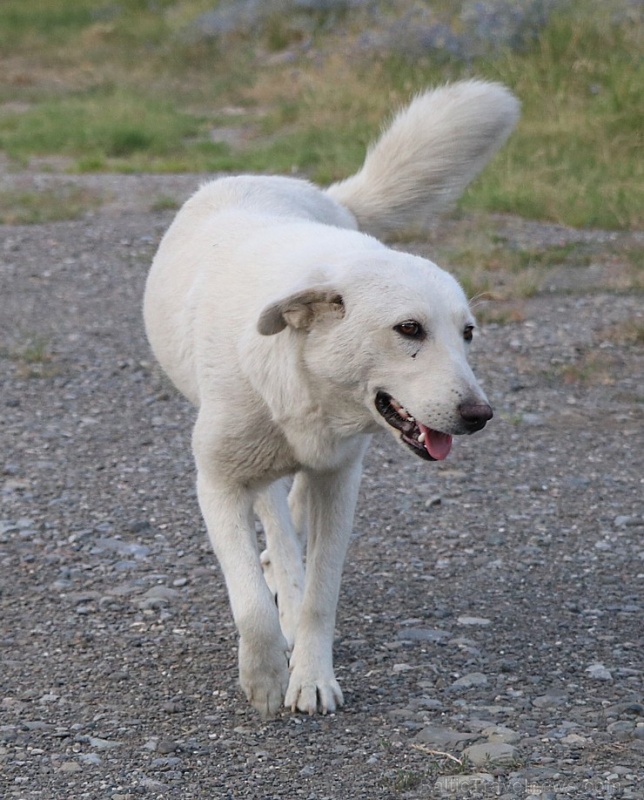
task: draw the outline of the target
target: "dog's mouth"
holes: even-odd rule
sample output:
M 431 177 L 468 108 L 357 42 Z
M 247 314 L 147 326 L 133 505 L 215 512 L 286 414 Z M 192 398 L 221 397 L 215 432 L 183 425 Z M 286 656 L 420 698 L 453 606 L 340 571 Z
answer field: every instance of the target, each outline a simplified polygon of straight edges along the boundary
M 451 450 L 452 436 L 442 432 L 431 429 L 418 422 L 407 410 L 390 395 L 381 391 L 376 394 L 375 403 L 376 409 L 390 426 L 401 432 L 401 441 L 405 444 L 417 455 L 427 460 L 444 460 Z

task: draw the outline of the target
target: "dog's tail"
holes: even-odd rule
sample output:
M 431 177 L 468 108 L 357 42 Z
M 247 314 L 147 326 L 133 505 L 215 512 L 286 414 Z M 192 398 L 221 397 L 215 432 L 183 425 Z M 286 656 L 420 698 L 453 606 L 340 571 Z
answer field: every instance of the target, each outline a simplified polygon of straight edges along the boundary
M 350 210 L 356 218 L 360 229 L 381 236 L 418 225 L 456 200 L 470 181 L 475 177 L 510 134 L 519 117 L 519 101 L 501 84 L 472 80 L 455 83 L 429 91 L 415 98 L 409 106 L 401 111 L 368 152 L 362 168 L 356 175 L 330 186 L 327 191 L 332 198 Z

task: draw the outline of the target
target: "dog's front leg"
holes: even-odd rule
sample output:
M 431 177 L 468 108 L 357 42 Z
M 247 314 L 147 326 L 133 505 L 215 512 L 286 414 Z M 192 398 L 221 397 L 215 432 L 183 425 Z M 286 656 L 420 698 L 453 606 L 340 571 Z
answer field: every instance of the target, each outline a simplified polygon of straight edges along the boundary
M 287 643 L 282 634 L 275 602 L 263 577 L 258 551 L 252 509 L 253 496 L 246 488 L 229 483 L 195 448 L 198 473 L 197 488 L 199 501 L 211 542 L 224 574 L 233 615 L 239 634 L 239 669 L 240 683 L 250 703 L 265 717 L 275 714 L 281 706 L 289 680 Z
M 336 614 L 342 571 L 351 532 L 361 475 L 362 458 L 367 444 L 359 442 L 351 461 L 335 472 L 302 474 L 299 478 L 308 482 L 308 542 L 305 591 L 290 664 L 291 676 L 285 700 L 286 707 L 312 714 L 319 710 L 323 713 L 333 712 L 343 701 L 342 692 L 336 680 L 333 667 L 333 642 Z

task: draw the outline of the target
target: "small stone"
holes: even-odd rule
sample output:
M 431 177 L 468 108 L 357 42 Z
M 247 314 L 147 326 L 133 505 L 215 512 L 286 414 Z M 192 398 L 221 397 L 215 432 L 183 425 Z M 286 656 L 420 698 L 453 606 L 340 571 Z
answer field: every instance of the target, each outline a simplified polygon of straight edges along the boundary
M 464 792 L 481 788 L 493 782 L 493 776 L 488 773 L 475 773 L 467 775 L 460 775 L 442 776 L 438 778 L 435 784 L 436 790 L 443 794 L 449 794 L 460 795 Z
M 397 635 L 398 639 L 403 640 L 433 642 L 442 642 L 451 637 L 451 632 L 440 629 L 418 628 L 407 628 L 399 631 Z
M 467 689 L 477 687 L 485 686 L 489 683 L 487 676 L 479 672 L 473 672 L 475 673 L 470 673 L 463 676 L 454 681 L 451 685 L 451 689 Z
M 576 747 L 582 747 L 588 744 L 588 739 L 578 734 L 571 733 L 561 739 L 561 742 L 566 745 Z
M 532 701 L 532 705 L 538 708 L 558 707 L 565 705 L 568 699 L 567 693 L 562 690 L 551 690 L 545 694 L 537 697 Z
M 82 753 L 84 754 L 79 754 L 78 758 L 82 763 L 87 764 L 94 766 L 98 766 L 102 763 L 102 759 L 95 753 Z
M 179 745 L 175 741 L 167 739 L 161 739 L 157 744 L 156 748 L 157 752 L 163 755 L 168 755 L 175 752 L 179 749 Z
M 169 601 L 177 598 L 182 595 L 175 589 L 161 585 L 155 585 L 145 592 L 144 597 L 150 599 L 160 599 Z
M 312 765 L 308 765 L 301 769 L 299 774 L 302 776 L 307 777 L 312 776 L 315 772 L 315 767 Z
M 153 768 L 169 769 L 180 766 L 182 762 L 179 757 L 173 757 L 169 756 L 169 757 L 156 758 L 150 763 Z
M 502 743 L 484 743 L 469 746 L 463 751 L 463 755 L 467 757 L 475 766 L 481 766 L 488 763 L 495 764 L 506 764 L 510 762 L 514 759 L 516 752 L 516 748 L 510 744 Z
M 99 553 L 105 550 L 110 550 L 115 552 L 124 556 L 130 556 L 136 559 L 143 559 L 150 553 L 150 549 L 147 545 L 143 545 L 135 542 L 130 542 L 112 537 L 101 537 L 95 541 L 96 548 L 95 552 Z
M 184 706 L 180 701 L 171 700 L 162 704 L 161 710 L 167 713 L 177 713 L 183 710 Z
M 627 701 L 610 706 L 606 710 L 607 715 L 616 715 L 620 716 L 625 715 L 644 716 L 644 704 L 634 700 L 632 701 Z
M 143 531 L 148 530 L 152 527 L 150 522 L 147 520 L 134 520 L 126 525 L 127 530 L 132 533 L 139 533 Z
M 80 764 L 74 761 L 69 761 L 63 763 L 60 767 L 60 772 L 71 773 L 78 772 L 82 770 L 82 768 Z
M 607 725 L 607 732 L 609 733 L 617 739 L 623 741 L 629 739 L 635 730 L 635 724 L 633 721 L 625 720 L 620 720 Z
M 589 674 L 592 679 L 603 681 L 612 681 L 612 674 L 602 663 L 596 663 L 589 666 L 585 671 Z
M 108 740 L 98 737 L 88 736 L 88 742 L 90 746 L 99 750 L 106 750 L 116 748 L 120 746 L 121 742 L 114 740 Z
M 521 735 L 517 732 L 505 726 L 496 726 L 496 725 L 483 729 L 482 734 L 487 737 L 489 742 L 498 743 L 515 744 L 520 741 Z
M 431 725 L 422 729 L 414 738 L 414 742 L 425 744 L 436 749 L 448 749 L 460 742 L 470 741 L 479 737 L 475 734 L 469 733 L 461 733 L 452 729 L 435 725 Z
M 464 615 L 466 616 L 460 616 L 456 619 L 459 625 L 468 626 L 486 626 L 491 624 L 491 620 L 485 618 L 470 616 Z

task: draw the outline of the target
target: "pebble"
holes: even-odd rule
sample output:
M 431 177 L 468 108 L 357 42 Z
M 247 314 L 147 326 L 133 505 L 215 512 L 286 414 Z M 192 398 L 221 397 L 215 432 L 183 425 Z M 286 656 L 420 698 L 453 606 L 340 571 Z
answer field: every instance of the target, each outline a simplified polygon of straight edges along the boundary
M 462 733 L 448 728 L 435 725 L 431 725 L 424 728 L 414 737 L 414 741 L 438 749 L 448 749 L 461 742 L 471 741 L 480 738 L 475 734 Z
M 619 740 L 628 740 L 635 731 L 635 724 L 633 721 L 625 720 L 622 720 L 609 724 L 606 731 Z
M 154 768 L 168 769 L 180 766 L 182 762 L 181 758 L 174 756 L 176 757 L 167 757 L 157 758 L 152 760 L 151 765 Z
M 566 704 L 568 700 L 568 696 L 566 692 L 562 690 L 551 690 L 545 694 L 537 697 L 532 700 L 532 705 L 538 708 L 545 708 L 562 706 Z
M 81 771 L 82 769 L 81 765 L 77 762 L 73 761 L 68 761 L 63 763 L 60 767 L 61 772 L 71 773 Z
M 451 685 L 451 689 L 467 689 L 477 687 L 486 686 L 489 682 L 487 676 L 479 672 L 475 672 L 466 674 L 454 681 Z
M 83 753 L 78 756 L 80 761 L 85 764 L 97 766 L 101 764 L 102 760 L 98 754 L 94 753 Z
M 592 679 L 603 681 L 612 681 L 612 674 L 602 663 L 596 663 L 589 666 L 585 671 L 589 674 Z
M 486 626 L 491 624 L 491 620 L 485 618 L 470 616 L 464 615 L 466 616 L 460 616 L 456 619 L 459 625 L 468 626 Z
M 516 748 L 512 745 L 505 743 L 491 743 L 476 744 L 469 746 L 463 751 L 463 755 L 468 758 L 474 766 L 481 766 L 489 763 L 496 764 L 506 764 L 512 761 L 516 755 Z
M 448 631 L 440 629 L 408 628 L 398 631 L 397 638 L 401 640 L 432 642 L 441 642 L 450 638 L 452 634 Z
M 482 735 L 486 736 L 489 742 L 500 743 L 515 744 L 521 740 L 521 734 L 505 726 L 495 726 L 497 725 L 485 728 L 481 731 Z
M 562 743 L 569 746 L 582 747 L 588 744 L 589 740 L 585 737 L 575 733 L 571 733 L 561 739 Z
M 103 738 L 89 736 L 87 740 L 91 747 L 95 748 L 98 750 L 106 750 L 116 748 L 122 745 L 121 741 L 103 739 Z
M 110 550 L 121 555 L 129 555 L 136 559 L 143 559 L 149 555 L 150 549 L 147 545 L 143 545 L 135 542 L 130 542 L 110 537 L 103 537 L 96 540 L 92 553 L 97 554 L 104 550 Z
M 156 750 L 157 752 L 163 755 L 168 755 L 175 752 L 179 749 L 179 745 L 175 741 L 168 739 L 162 739 L 157 743 Z

